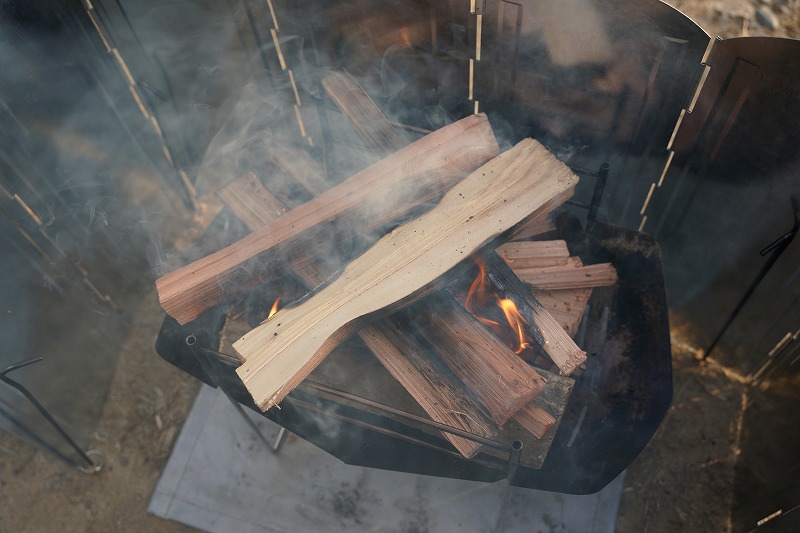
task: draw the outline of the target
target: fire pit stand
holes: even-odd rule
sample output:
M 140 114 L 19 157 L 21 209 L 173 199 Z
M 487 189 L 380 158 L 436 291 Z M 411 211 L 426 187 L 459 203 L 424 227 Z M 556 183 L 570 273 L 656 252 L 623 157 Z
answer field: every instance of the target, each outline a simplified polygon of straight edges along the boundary
M 597 222 L 585 238 L 569 244 L 587 262 L 613 262 L 620 276 L 617 286 L 594 290 L 587 314 L 583 347 L 589 356 L 585 371 L 578 377 L 557 429 L 553 427 L 541 441 L 532 438 L 497 442 L 436 424 L 414 408 L 414 404 L 396 399 L 406 393 L 375 359 L 348 340 L 276 408 L 261 414 L 234 371 L 240 362 L 220 348 L 220 340 L 228 318 L 220 305 L 183 327 L 166 316 L 156 343 L 157 352 L 169 362 L 206 383 L 223 390 L 228 397 L 270 419 L 349 464 L 430 475 L 491 482 L 510 476 L 511 485 L 574 494 L 597 492 L 624 470 L 643 449 L 666 413 L 672 394 L 671 357 L 666 300 L 659 249 L 653 239 L 641 233 Z M 444 430 L 485 445 L 472 459 L 462 458 L 440 434 Z M 341 385 L 344 376 L 351 385 Z

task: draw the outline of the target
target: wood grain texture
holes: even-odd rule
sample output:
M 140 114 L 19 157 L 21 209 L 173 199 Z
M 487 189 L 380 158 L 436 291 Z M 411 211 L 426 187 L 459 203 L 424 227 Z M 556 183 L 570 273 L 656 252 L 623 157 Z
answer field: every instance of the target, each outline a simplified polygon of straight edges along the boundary
M 348 74 L 341 72 L 334 72 L 322 79 L 322 86 L 335 105 L 340 109 L 358 134 L 365 142 L 367 146 L 379 154 L 390 152 L 404 147 L 407 143 L 359 84 Z
M 384 366 L 404 387 L 434 421 L 486 438 L 493 438 L 499 431 L 498 425 L 481 407 L 474 397 L 466 390 L 464 385 L 440 358 L 423 345 L 411 334 L 393 323 L 391 318 L 385 318 L 359 330 L 359 336 Z M 443 435 L 464 457 L 472 457 L 482 445 L 476 442 L 444 431 Z
M 427 194 L 432 187 L 444 191 L 466 174 L 496 155 L 499 149 L 485 115 L 472 115 L 437 131 L 385 158 L 251 234 L 230 246 L 176 270 L 158 279 L 156 285 L 162 307 L 182 325 L 219 302 L 222 294 L 221 284 L 234 276 L 242 263 L 296 237 L 308 229 L 346 213 L 358 210 L 365 219 L 374 220 L 396 212 L 398 205 L 409 205 L 422 192 Z
M 328 181 L 323 168 L 309 153 L 302 149 L 284 144 L 277 144 L 268 146 L 266 152 L 267 160 L 281 170 L 314 197 L 329 188 L 331 185 Z
M 469 313 L 462 312 L 463 306 L 447 293 L 437 293 L 426 298 L 426 302 L 417 303 L 408 310 L 416 330 L 431 344 L 450 370 L 467 385 L 475 398 L 486 407 L 493 420 L 501 426 L 520 409 L 528 404 L 544 387 L 545 381 L 537 372 L 487 329 L 479 320 Z
M 486 263 L 488 278 L 501 297 L 511 299 L 526 322 L 526 329 L 537 344 L 559 368 L 562 374 L 569 375 L 586 360 L 586 353 L 580 349 L 562 327 L 542 305 L 533 296 L 515 274 L 506 262 L 494 251 L 486 255 Z
M 240 220 L 252 231 L 262 227 L 284 214 L 287 210 L 280 201 L 267 191 L 254 173 L 250 172 L 217 191 L 217 196 L 234 214 Z
M 532 268 L 554 266 L 558 266 L 566 264 L 569 257 L 569 252 L 566 242 L 562 240 L 548 240 L 544 241 L 519 241 L 506 243 L 497 248 L 497 252 L 512 268 Z
M 598 287 L 612 285 L 618 281 L 617 272 L 611 263 L 603 263 L 590 265 L 576 266 L 573 262 L 562 266 L 538 268 L 511 267 L 515 273 L 524 283 L 529 284 L 532 288 L 542 290 L 570 289 L 575 288 Z
M 512 238 L 512 241 L 529 239 L 532 238 L 537 238 L 543 235 L 556 230 L 556 225 L 552 211 L 544 211 L 537 217 L 533 218 L 518 230 Z
M 452 188 L 435 208 L 392 232 L 347 266 L 339 277 L 297 306 L 284 309 L 234 344 L 234 348 L 246 361 L 237 371 L 259 407 L 265 410 L 276 404 L 318 364 L 330 349 L 355 327 L 354 323 L 406 298 L 411 298 L 495 238 L 527 218 L 552 198 L 573 190 L 578 178 L 538 142 L 526 139 L 480 168 Z
M 585 311 L 586 306 L 592 294 L 592 288 L 580 288 L 576 289 L 546 290 L 534 290 L 533 295 L 572 338 L 576 335 Z
M 530 402 L 514 415 L 514 419 L 523 427 L 538 439 L 543 438 L 547 430 L 555 424 L 556 419 L 541 407 L 534 402 Z
M 427 346 L 423 346 L 413 333 L 397 325 L 391 317 L 387 317 L 357 331 L 359 336 L 368 348 L 390 373 L 410 394 L 430 417 L 435 422 L 485 438 L 494 438 L 500 429 L 482 407 L 468 392 L 465 386 Z M 234 214 L 242 213 L 250 218 L 253 211 L 258 211 L 258 215 L 250 220 L 264 220 L 264 225 L 279 216 L 280 211 L 293 206 L 281 202 L 267 190 L 262 188 L 257 195 L 226 194 L 221 197 Z M 317 287 L 327 279 L 327 270 L 320 261 L 312 258 L 295 258 L 289 260 L 296 274 L 309 290 Z M 472 457 L 481 446 L 478 442 L 448 432 L 441 433 L 464 457 Z M 335 247 L 326 251 L 325 266 L 340 259 L 330 255 L 338 255 Z M 250 181 L 240 184 L 245 191 L 249 190 Z

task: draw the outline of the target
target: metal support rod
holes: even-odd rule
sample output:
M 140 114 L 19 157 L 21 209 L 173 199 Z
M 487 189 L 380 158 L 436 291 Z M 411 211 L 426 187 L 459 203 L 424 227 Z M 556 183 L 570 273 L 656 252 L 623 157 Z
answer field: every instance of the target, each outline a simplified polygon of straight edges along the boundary
M 185 343 L 215 386 L 221 390 L 231 403 L 242 418 L 253 431 L 256 435 L 273 453 L 277 453 L 280 447 L 285 432 L 285 428 L 281 428 L 274 442 L 270 442 L 258 427 L 256 423 L 247 415 L 240 403 L 225 391 L 214 379 L 214 370 L 210 358 L 215 358 L 219 363 L 237 366 L 232 357 L 217 351 L 198 345 L 196 335 L 190 334 L 185 339 Z
M 268 449 L 274 453 L 277 452 L 283 434 L 284 428 L 281 427 L 281 429 L 276 439 L 275 443 L 271 443 L 264 435 L 253 420 L 249 417 L 237 400 L 233 398 L 224 391 L 222 391 L 234 407 L 241 417 L 253 431 L 256 435 Z
M 519 440 L 514 440 L 511 445 L 509 457 L 509 469 L 504 484 L 504 489 L 497 521 L 494 528 L 495 533 L 502 531 L 503 526 L 508 507 L 508 503 L 510 498 L 510 494 L 511 484 L 521 460 L 521 455 L 523 447 L 523 442 Z
M 791 229 L 760 251 L 760 255 L 765 256 L 770 253 L 769 257 L 753 279 L 745 291 L 742 297 L 720 330 L 706 349 L 699 356 L 699 360 L 705 360 L 716 346 L 764 278 L 769 272 L 779 258 L 792 242 L 800 228 L 800 206 L 797 197 L 792 197 L 791 200 L 794 218 L 794 223 Z
M 610 167 L 609 163 L 603 162 L 598 169 L 595 184 L 587 218 L 587 231 L 590 231 L 596 220 L 600 205 L 602 202 Z
M 10 386 L 22 393 L 25 398 L 29 400 L 48 422 L 77 453 L 84 459 L 88 466 L 93 467 L 94 463 L 86 451 L 83 450 L 69 435 L 53 417 L 49 412 L 25 386 L 7 376 L 7 374 L 15 370 L 34 364 L 43 360 L 42 356 L 37 356 L 8 366 L 0 371 L 0 380 Z

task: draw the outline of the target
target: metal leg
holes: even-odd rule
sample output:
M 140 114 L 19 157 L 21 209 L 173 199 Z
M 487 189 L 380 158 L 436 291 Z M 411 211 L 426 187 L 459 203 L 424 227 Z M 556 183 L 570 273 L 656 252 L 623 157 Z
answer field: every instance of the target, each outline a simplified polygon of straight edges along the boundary
M 233 405 L 236 410 L 255 433 L 257 436 L 273 453 L 277 453 L 282 442 L 285 432 L 285 428 L 281 427 L 279 432 L 274 442 L 271 443 L 261 431 L 252 419 L 247 414 L 239 403 L 239 402 L 223 391 L 228 399 Z
M 509 458 L 509 467 L 504 485 L 504 490 L 498 518 L 493 531 L 496 533 L 501 532 L 508 508 L 508 504 L 510 497 L 511 484 L 520 463 L 523 446 L 523 441 L 516 440 L 512 442 Z
M 796 197 L 791 197 L 794 219 L 794 223 L 791 229 L 759 252 L 762 257 L 771 254 L 767 260 L 753 279 L 738 303 L 720 330 L 707 348 L 699 355 L 698 359 L 705 360 L 712 351 L 748 301 L 758 286 L 793 240 L 800 229 L 800 200 Z
M 85 451 L 76 443 L 47 410 L 25 386 L 7 376 L 7 374 L 15 370 L 34 364 L 43 360 L 42 356 L 38 356 L 8 366 L 0 371 L 0 380 L 10 386 L 22 393 L 25 398 L 28 399 L 47 421 L 61 436 L 85 461 L 87 465 L 73 465 L 77 469 L 86 473 L 93 473 L 99 471 L 102 467 L 104 463 L 104 454 L 98 450 Z M 97 461 L 93 460 L 92 457 L 96 457 Z

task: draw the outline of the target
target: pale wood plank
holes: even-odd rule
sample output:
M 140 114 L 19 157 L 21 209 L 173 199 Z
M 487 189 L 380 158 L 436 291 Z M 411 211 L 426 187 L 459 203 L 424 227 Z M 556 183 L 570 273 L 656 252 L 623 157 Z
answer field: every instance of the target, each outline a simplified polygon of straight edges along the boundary
M 484 165 L 452 188 L 435 208 L 392 232 L 347 266 L 340 276 L 295 307 L 286 308 L 235 343 L 234 348 L 246 361 L 237 371 L 259 407 L 265 410 L 276 404 L 306 376 L 338 342 L 357 327 L 359 320 L 367 319 L 390 306 L 417 296 L 446 272 L 555 198 L 571 196 L 578 178 L 538 142 L 528 139 Z
M 267 226 L 255 231 L 234 244 L 159 278 L 156 282 L 160 302 L 163 308 L 180 323 L 185 324 L 221 300 L 221 284 L 235 275 L 243 262 L 267 251 L 279 244 L 295 238 L 306 230 L 348 212 L 359 211 L 369 220 L 379 219 L 397 211 L 398 206 L 411 204 L 422 194 L 428 195 L 431 189 L 446 190 L 467 173 L 497 154 L 499 149 L 485 115 L 472 115 L 437 131 L 396 152 L 286 214 Z

